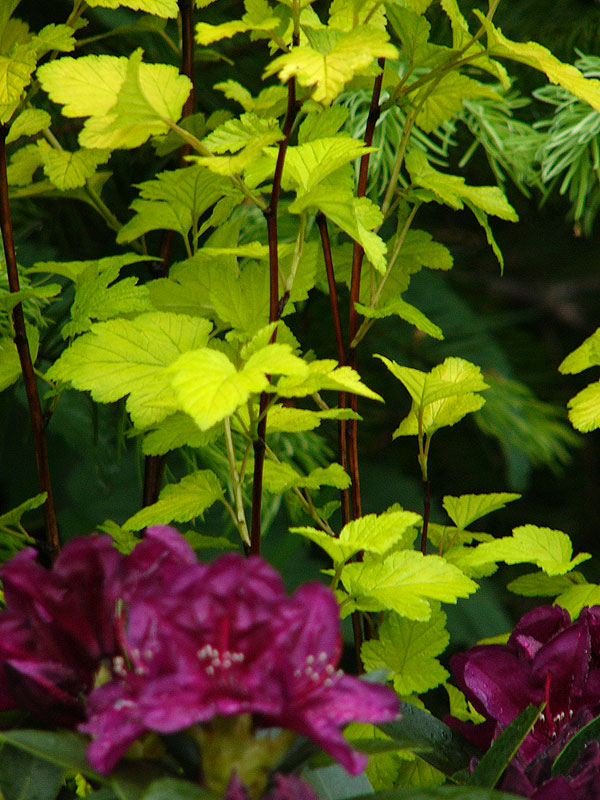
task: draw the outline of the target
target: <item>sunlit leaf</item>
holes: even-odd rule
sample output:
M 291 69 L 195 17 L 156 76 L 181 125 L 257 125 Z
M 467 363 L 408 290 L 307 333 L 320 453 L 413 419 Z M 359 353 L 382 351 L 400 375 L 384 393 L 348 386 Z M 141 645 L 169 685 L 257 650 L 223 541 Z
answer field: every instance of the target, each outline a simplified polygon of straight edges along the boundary
M 132 320 L 117 319 L 94 324 L 90 332 L 82 335 L 67 349 L 47 373 L 52 380 L 69 381 L 75 388 L 91 392 L 94 399 L 100 402 L 109 403 L 129 395 L 126 405 L 136 426 L 146 427 L 163 419 L 177 409 L 177 402 L 166 367 L 187 350 L 194 350 L 205 345 L 212 326 L 207 320 L 163 312 L 155 312 L 142 315 Z
M 187 522 L 201 515 L 222 496 L 224 491 L 216 475 L 210 470 L 199 470 L 186 476 L 177 483 L 167 485 L 161 490 L 158 501 L 140 510 L 126 521 L 122 526 L 124 530 L 140 530 L 150 525 L 164 524 L 172 522 Z
M 512 536 L 504 537 L 478 545 L 475 551 L 475 558 L 479 561 L 503 561 L 508 564 L 523 563 L 534 563 L 547 574 L 551 576 L 564 574 L 592 556 L 587 553 L 582 553 L 572 558 L 572 544 L 570 538 L 565 533 L 561 531 L 529 524 L 515 528 Z
M 361 649 L 361 655 L 365 668 L 370 671 L 382 669 L 389 670 L 389 678 L 393 680 L 394 688 L 398 694 L 405 696 L 414 693 L 422 693 L 437 686 L 449 677 L 449 673 L 443 668 L 437 658 L 448 645 L 449 635 L 445 627 L 446 615 L 438 609 L 433 611 L 431 618 L 426 622 L 415 621 L 393 614 L 388 614 L 378 629 L 378 638 L 364 642 Z
M 371 514 L 365 515 L 346 524 L 342 529 L 338 537 L 333 537 L 315 528 L 304 527 L 292 528 L 291 532 L 305 536 L 317 544 L 328 553 L 336 566 L 343 564 L 350 558 L 361 550 L 379 554 L 383 554 L 403 539 L 405 535 L 420 519 L 419 515 L 413 512 L 405 511 L 394 511 L 384 513 L 380 515 Z
M 466 597 L 476 591 L 477 585 L 456 567 L 449 564 L 442 558 L 413 551 L 403 551 L 390 553 L 382 563 L 352 563 L 345 566 L 341 575 L 344 586 L 359 608 L 365 611 L 379 611 L 391 609 L 400 615 L 415 620 L 427 621 L 431 616 L 431 605 L 429 601 L 433 599 L 454 604 L 459 597 Z
M 521 494 L 511 493 L 490 493 L 488 494 L 478 494 L 462 495 L 458 497 L 448 496 L 443 497 L 443 506 L 451 519 L 459 529 L 464 529 L 476 520 L 496 510 L 503 508 L 508 503 L 520 498 Z
M 265 77 L 278 73 L 280 80 L 285 83 L 292 77 L 296 77 L 299 84 L 306 87 L 313 87 L 312 99 L 325 105 L 329 105 L 353 76 L 371 66 L 377 58 L 397 58 L 397 49 L 388 41 L 387 33 L 377 28 L 368 26 L 362 26 L 345 33 L 331 29 L 325 34 L 320 50 L 307 45 L 293 47 L 290 52 L 275 59 L 266 69 Z

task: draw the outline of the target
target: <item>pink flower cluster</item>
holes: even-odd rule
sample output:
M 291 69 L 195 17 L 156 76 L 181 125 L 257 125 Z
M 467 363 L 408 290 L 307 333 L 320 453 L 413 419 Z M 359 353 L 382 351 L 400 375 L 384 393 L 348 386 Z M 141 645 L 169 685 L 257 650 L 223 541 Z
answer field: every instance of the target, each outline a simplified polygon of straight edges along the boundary
M 260 558 L 227 554 L 208 565 L 199 563 L 182 536 L 169 526 L 152 527 L 128 557 L 114 550 L 109 536 L 93 536 L 70 541 L 48 571 L 35 562 L 35 551 L 25 549 L 1 569 L 7 610 L 0 612 L 0 710 L 21 707 L 58 724 L 74 725 L 92 737 L 87 756 L 96 770 L 108 773 L 134 742 L 147 732 L 168 734 L 207 722 L 216 716 L 251 714 L 256 726 L 288 728 L 312 739 L 354 775 L 364 769 L 366 758 L 349 747 L 339 728 L 352 721 L 384 722 L 394 719 L 399 709 L 396 695 L 386 688 L 344 674 L 338 668 L 341 649 L 338 608 L 333 593 L 319 583 L 306 584 L 289 597 L 277 572 Z

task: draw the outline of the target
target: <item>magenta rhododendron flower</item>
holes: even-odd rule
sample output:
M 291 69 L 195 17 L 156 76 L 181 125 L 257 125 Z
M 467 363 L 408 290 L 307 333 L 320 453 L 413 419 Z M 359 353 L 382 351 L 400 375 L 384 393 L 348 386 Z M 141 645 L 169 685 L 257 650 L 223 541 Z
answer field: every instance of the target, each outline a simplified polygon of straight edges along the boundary
M 571 621 L 568 611 L 556 606 L 544 606 L 529 612 L 518 622 L 506 645 L 481 645 L 451 658 L 451 668 L 456 682 L 477 711 L 487 719 L 479 725 L 448 717 L 447 722 L 484 750 L 528 705 L 545 705 L 544 710 L 523 743 L 506 777 L 512 790 L 540 800 L 571 797 L 570 793 L 558 794 L 560 786 L 586 784 L 591 777 L 595 786 L 597 771 L 588 765 L 596 760 L 595 750 L 588 751 L 583 761 L 573 766 L 568 777 L 549 778 L 552 763 L 569 738 L 587 722 L 600 713 L 600 607 L 584 608 L 577 620 Z M 572 797 L 600 797 L 588 786 L 586 791 Z
M 126 558 L 114 549 L 109 537 L 94 536 L 70 541 L 49 571 L 36 564 L 34 550 L 23 551 L 1 570 L 8 610 L 0 613 L 0 710 L 22 706 L 50 721 L 73 725 L 93 737 L 87 754 L 91 764 L 101 772 L 109 772 L 135 741 L 148 732 L 168 734 L 227 717 L 248 718 L 251 738 L 255 728 L 284 728 L 310 737 L 354 774 L 363 770 L 367 758 L 351 750 L 339 729 L 350 721 L 381 722 L 396 718 L 399 701 L 391 690 L 343 674 L 338 668 L 342 648 L 337 601 L 331 591 L 318 583 L 308 584 L 288 598 L 279 574 L 260 558 L 227 554 L 209 565 L 200 564 L 182 536 L 169 526 L 156 526 Z M 298 795 L 298 785 L 281 777 L 272 797 L 311 800 L 311 795 Z
M 157 595 L 178 569 L 196 563 L 195 555 L 181 536 L 168 526 L 158 526 L 125 558 L 116 551 L 109 536 L 93 536 L 73 540 L 66 545 L 50 571 L 35 562 L 36 552 L 32 549 L 23 550 L 0 570 L 7 608 L 0 615 L 0 710 L 17 707 L 22 707 L 49 721 L 72 724 L 85 718 L 85 698 L 92 689 L 100 666 L 111 669 L 113 659 L 121 658 L 121 640 L 124 635 L 117 605 L 134 596 Z
M 378 722 L 392 719 L 397 715 L 398 705 L 395 695 L 385 687 L 361 681 L 337 669 L 342 647 L 339 631 L 339 614 L 337 602 L 332 592 L 320 584 L 312 583 L 300 588 L 278 614 L 283 637 L 278 645 L 284 700 L 282 711 L 274 717 L 275 724 L 295 730 L 314 740 L 352 774 L 358 774 L 366 767 L 367 758 L 349 748 L 339 728 L 352 721 Z
M 389 721 L 396 716 L 399 702 L 392 691 L 345 675 L 336 669 L 341 653 L 338 606 L 333 594 L 320 584 L 308 584 L 288 598 L 278 573 L 259 558 L 227 554 L 208 566 L 199 565 L 183 574 L 169 588 L 172 606 L 166 619 L 162 617 L 164 607 L 150 603 L 132 605 L 128 635 L 131 668 L 123 668 L 121 679 L 95 689 L 88 702 L 88 721 L 79 728 L 95 737 L 88 752 L 91 763 L 100 771 L 109 771 L 137 737 L 146 731 L 169 733 L 207 721 L 217 715 L 253 714 L 258 725 L 289 728 L 310 737 L 353 773 L 363 770 L 367 758 L 350 749 L 339 729 L 350 721 Z

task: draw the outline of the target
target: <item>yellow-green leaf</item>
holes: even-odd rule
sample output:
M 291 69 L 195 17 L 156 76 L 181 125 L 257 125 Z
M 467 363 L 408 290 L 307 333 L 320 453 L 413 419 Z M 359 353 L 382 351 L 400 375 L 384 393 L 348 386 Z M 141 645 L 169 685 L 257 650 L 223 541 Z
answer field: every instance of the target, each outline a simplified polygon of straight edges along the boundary
M 361 648 L 361 655 L 366 671 L 374 671 L 384 669 L 389 671 L 389 677 L 393 680 L 394 688 L 399 695 L 406 696 L 414 692 L 420 693 L 433 689 L 448 678 L 449 674 L 438 661 L 437 656 L 445 650 L 449 641 L 449 635 L 445 627 L 446 615 L 435 605 L 431 618 L 426 622 L 407 619 L 392 613 L 386 616 L 378 631 L 378 639 L 365 642 Z
M 61 149 L 45 148 L 40 151 L 44 172 L 54 186 L 63 191 L 84 186 L 89 178 L 93 175 L 98 165 L 105 163 L 110 157 L 110 150 L 87 150 L 83 149 L 73 152 Z
M 17 381 L 21 374 L 21 366 L 18 352 L 14 340 L 10 337 L 2 337 L 0 340 L 0 392 Z M 32 326 L 27 326 L 27 337 L 32 361 L 34 364 L 37 358 L 39 344 L 39 333 L 38 329 Z
M 477 562 L 494 561 L 503 561 L 508 564 L 525 563 L 534 563 L 547 574 L 551 576 L 564 574 L 592 556 L 587 553 L 582 553 L 572 558 L 572 546 L 570 538 L 564 532 L 544 527 L 529 524 L 515 528 L 512 536 L 499 539 L 481 544 L 475 549 L 476 558 Z
M 100 7 L 112 9 L 116 9 L 120 7 L 124 7 L 154 15 L 163 18 L 176 18 L 178 14 L 178 9 L 177 0 L 87 0 L 87 5 L 94 7 Z
M 390 609 L 402 616 L 415 620 L 428 621 L 431 616 L 431 599 L 455 603 L 459 597 L 467 597 L 477 589 L 477 584 L 456 567 L 449 564 L 441 557 L 413 551 L 402 551 L 388 554 L 383 562 L 357 563 L 346 564 L 342 572 L 342 583 L 358 608 L 364 611 L 381 611 Z
M 589 385 L 574 397 L 568 401 L 568 406 L 569 410 L 568 415 L 571 422 L 574 427 L 582 432 L 587 433 L 600 427 L 600 380 Z
M 105 55 L 90 55 L 77 58 L 65 57 L 46 63 L 38 68 L 37 76 L 43 89 L 49 94 L 51 100 L 64 106 L 62 113 L 69 117 L 104 116 L 116 102 L 119 91 L 125 79 L 128 62 L 127 58 Z
M 18 44 L 12 48 L 8 55 L 0 55 L 0 123 L 6 123 L 18 107 L 25 89 L 30 82 L 32 73 L 35 68 L 37 59 L 37 51 L 31 43 Z
M 276 393 L 283 397 L 305 397 L 325 389 L 337 391 L 345 391 L 377 400 L 382 400 L 382 398 L 362 383 L 357 372 L 348 366 L 338 366 L 337 362 L 331 359 L 321 359 L 309 363 L 307 374 L 280 378 L 276 385 Z
M 400 542 L 408 531 L 421 520 L 420 516 L 414 512 L 404 511 L 394 511 L 377 515 L 373 514 L 365 515 L 345 525 L 342 529 L 339 536 L 335 538 L 317 529 L 306 527 L 291 528 L 291 532 L 300 534 L 313 541 L 326 551 L 336 566 L 343 564 L 350 558 L 361 550 L 381 555 Z
M 279 344 L 270 344 L 253 354 L 239 371 L 224 353 L 206 347 L 182 355 L 170 368 L 172 383 L 180 408 L 190 415 L 201 430 L 205 430 L 230 415 L 254 394 L 264 391 L 269 384 L 267 374 L 303 375 L 307 370 L 305 363 L 291 352 L 289 345 Z
M 6 139 L 7 145 L 22 136 L 33 136 L 49 126 L 51 122 L 51 118 L 48 112 L 40 109 L 28 108 L 21 112 L 12 122 Z
M 425 154 L 420 149 L 412 147 L 407 153 L 405 163 L 413 184 L 428 189 L 439 202 L 446 204 L 455 209 L 462 209 L 467 201 L 489 214 L 511 221 L 517 221 L 518 217 L 515 211 L 509 203 L 501 189 L 496 186 L 473 186 L 467 185 L 463 177 L 440 172 L 431 166 Z
M 48 371 L 48 376 L 53 380 L 69 381 L 76 389 L 91 391 L 93 399 L 108 404 L 128 395 L 126 406 L 135 425 L 143 428 L 160 421 L 177 409 L 177 400 L 171 384 L 171 376 L 166 368 L 184 352 L 202 347 L 207 343 L 212 324 L 204 319 L 163 312 L 150 312 L 132 320 L 118 319 L 96 323 L 89 332 L 76 339 Z
M 428 373 L 415 369 L 402 366 L 384 356 L 376 355 L 384 363 L 396 378 L 402 382 L 416 404 L 423 407 L 431 403 L 456 395 L 482 391 L 489 388 L 484 380 L 479 367 L 465 359 L 454 357 L 447 358 Z
M 573 374 L 578 373 L 592 366 L 600 366 L 600 327 L 597 330 L 563 360 L 559 366 L 559 371 L 564 374 Z
M 600 111 L 600 81 L 592 78 L 585 78 L 581 72 L 573 66 L 562 62 L 558 59 L 546 48 L 535 42 L 518 43 L 507 39 L 497 27 L 478 10 L 474 8 L 474 13 L 478 16 L 487 33 L 488 52 L 492 56 L 504 57 L 525 64 L 545 73 L 551 82 L 562 86 L 577 97 L 589 103 L 596 111 Z
M 165 524 L 172 522 L 186 522 L 200 515 L 223 495 L 224 491 L 215 473 L 210 470 L 200 470 L 184 477 L 179 483 L 166 485 L 160 493 L 158 501 L 140 510 L 126 521 L 122 526 L 123 530 L 140 530 L 150 525 Z
M 577 585 L 588 585 L 582 573 L 575 571 L 559 575 L 551 576 L 543 572 L 530 573 L 520 576 L 514 580 L 507 584 L 507 589 L 512 592 L 528 597 L 551 596 L 556 596 L 572 588 Z
M 452 71 L 443 77 L 426 97 L 420 108 L 415 120 L 418 127 L 428 133 L 432 132 L 444 122 L 449 120 L 461 111 L 465 100 L 482 97 L 500 100 L 500 95 L 488 86 L 456 71 Z
M 355 197 L 351 188 L 344 185 L 325 181 L 299 196 L 287 209 L 293 213 L 301 213 L 310 208 L 318 209 L 363 247 L 366 257 L 379 272 L 386 273 L 386 243 L 371 229 L 380 225 L 382 218 L 379 208 L 367 197 Z
M 587 606 L 592 607 L 600 604 L 600 584 L 586 584 L 574 586 L 566 590 L 556 598 L 555 603 L 568 611 L 572 619 L 576 619 L 579 615 L 583 607 Z
M 307 45 L 293 47 L 290 52 L 276 58 L 266 69 L 265 77 L 278 73 L 280 80 L 285 83 L 294 76 L 301 86 L 314 87 L 311 97 L 317 102 L 329 105 L 343 89 L 345 84 L 357 74 L 372 66 L 377 58 L 397 58 L 399 52 L 388 40 L 387 33 L 377 28 L 364 25 L 345 33 L 332 30 L 328 31 L 329 39 L 327 45 L 319 50 Z
M 349 477 L 340 464 L 334 463 L 325 468 L 316 468 L 307 475 L 302 474 L 290 463 L 278 463 L 267 459 L 264 464 L 263 480 L 265 490 L 275 494 L 281 494 L 294 488 L 306 488 L 317 491 L 321 486 L 332 486 L 339 489 L 347 489 L 351 482 Z
M 140 48 L 129 57 L 125 78 L 121 86 L 115 103 L 103 117 L 95 115 L 86 122 L 78 140 L 83 147 L 96 148 L 132 148 L 143 144 L 150 136 L 165 133 L 169 130 L 168 121 L 175 123 L 180 119 L 183 106 L 192 88 L 191 80 L 180 73 L 175 66 L 164 64 L 141 64 L 142 52 Z
M 456 497 L 447 495 L 443 499 L 443 506 L 457 528 L 463 530 L 476 520 L 496 510 L 503 508 L 508 503 L 521 498 L 521 494 L 513 493 L 491 493 L 487 494 L 469 494 Z

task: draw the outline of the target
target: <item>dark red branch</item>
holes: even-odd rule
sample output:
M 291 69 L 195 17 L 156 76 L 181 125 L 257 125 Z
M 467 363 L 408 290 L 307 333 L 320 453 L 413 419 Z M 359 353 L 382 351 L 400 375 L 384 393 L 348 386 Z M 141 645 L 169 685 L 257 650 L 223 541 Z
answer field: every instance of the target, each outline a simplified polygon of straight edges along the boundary
M 421 552 L 425 555 L 427 546 L 428 532 L 428 528 L 430 513 L 430 482 L 428 478 L 424 483 L 424 509 L 421 542 Z
M 48 495 L 44 504 L 44 514 L 47 543 L 51 553 L 56 554 L 60 551 L 60 543 L 51 483 L 44 423 L 34 370 L 26 334 L 22 304 L 18 303 L 14 308 L 12 314 L 16 344 L 24 380 L 34 439 L 36 462 L 40 489 Z M 0 127 L 0 223 L 10 293 L 18 292 L 20 287 L 14 243 L 7 182 L 6 137 L 9 128 L 5 125 Z
M 181 33 L 182 41 L 181 45 L 182 53 L 180 72 L 188 77 L 192 84 L 192 89 L 183 107 L 182 116 L 187 117 L 194 113 L 194 34 L 193 15 L 193 0 L 178 0 L 181 22 Z
M 349 472 L 352 482 L 351 488 L 352 512 L 354 518 L 361 516 L 360 483 L 357 444 L 357 420 L 348 420 L 346 427 L 346 438 Z M 364 251 L 361 245 L 355 240 L 353 250 L 352 275 L 351 282 L 348 333 L 348 342 L 352 342 L 358 330 L 358 313 L 355 304 L 359 301 L 362 265 L 364 255 Z M 379 59 L 380 73 L 375 80 L 367 121 L 364 139 L 366 145 L 370 147 L 372 143 L 375 128 L 380 111 L 379 104 L 383 75 L 384 59 Z M 361 158 L 357 191 L 357 197 L 363 197 L 366 192 L 370 154 L 366 153 Z M 356 370 L 357 364 L 356 349 L 349 346 L 346 363 Z M 350 406 L 352 410 L 357 411 L 357 395 L 350 395 Z
M 193 0 L 178 0 L 181 23 L 181 56 L 180 73 L 187 76 L 192 84 L 192 88 L 182 110 L 182 118 L 194 114 L 194 37 L 193 14 Z M 144 463 L 143 506 L 150 505 L 157 501 L 163 477 L 166 460 L 166 456 L 146 456 Z M 165 230 L 162 236 L 160 248 L 160 256 L 153 269 L 154 277 L 168 277 L 171 260 L 171 253 L 174 234 L 173 230 Z M 184 145 L 180 150 L 180 167 L 188 166 L 185 156 L 191 151 L 189 145 Z
M 286 153 L 297 112 L 295 79 L 288 81 L 288 95 L 287 110 L 282 131 L 284 138 L 280 141 L 269 205 L 264 214 L 267 226 L 269 254 L 269 322 L 275 322 L 280 319 L 287 297 L 279 298 L 279 273 L 277 216 L 281 187 L 281 182 Z M 254 453 L 251 530 L 250 535 L 251 542 L 249 554 L 260 554 L 262 491 L 266 436 L 266 410 L 268 403 L 268 395 L 263 392 L 260 397 L 258 425 L 253 447 Z M 272 337 L 273 342 L 276 336 L 275 331 Z M 297 45 L 296 36 L 293 43 Z
M 347 468 L 351 481 L 350 494 L 351 516 L 356 519 L 362 515 L 358 453 L 358 428 L 356 419 L 350 419 L 341 426 L 345 434 L 345 443 L 347 458 Z M 351 346 L 358 329 L 358 314 L 355 305 L 359 300 L 363 257 L 364 251 L 361 245 L 354 241 L 349 309 L 348 336 L 349 346 L 345 364 L 357 369 L 357 350 Z M 379 103 L 383 77 L 384 59 L 379 59 L 380 74 L 375 79 L 366 126 L 364 141 L 367 146 L 371 147 L 375 128 L 380 112 Z M 362 667 L 360 652 L 363 639 L 362 623 L 359 612 L 354 612 L 352 616 L 356 659 L 359 672 Z M 370 154 L 366 153 L 362 157 L 360 163 L 357 196 L 362 198 L 366 193 Z M 357 412 L 357 395 L 350 395 L 350 408 Z
M 316 219 L 319 228 L 328 284 L 331 308 L 336 341 L 338 360 L 341 365 L 345 362 L 345 353 L 335 278 L 331 252 L 330 241 L 326 218 L 323 212 L 318 212 Z M 346 420 L 338 420 L 338 448 L 339 462 L 346 472 L 348 471 L 348 463 L 346 445 Z M 350 497 L 348 489 L 341 490 L 343 524 L 347 524 L 350 520 Z M 338 395 L 338 406 L 343 409 L 346 405 L 346 393 L 341 391 Z

